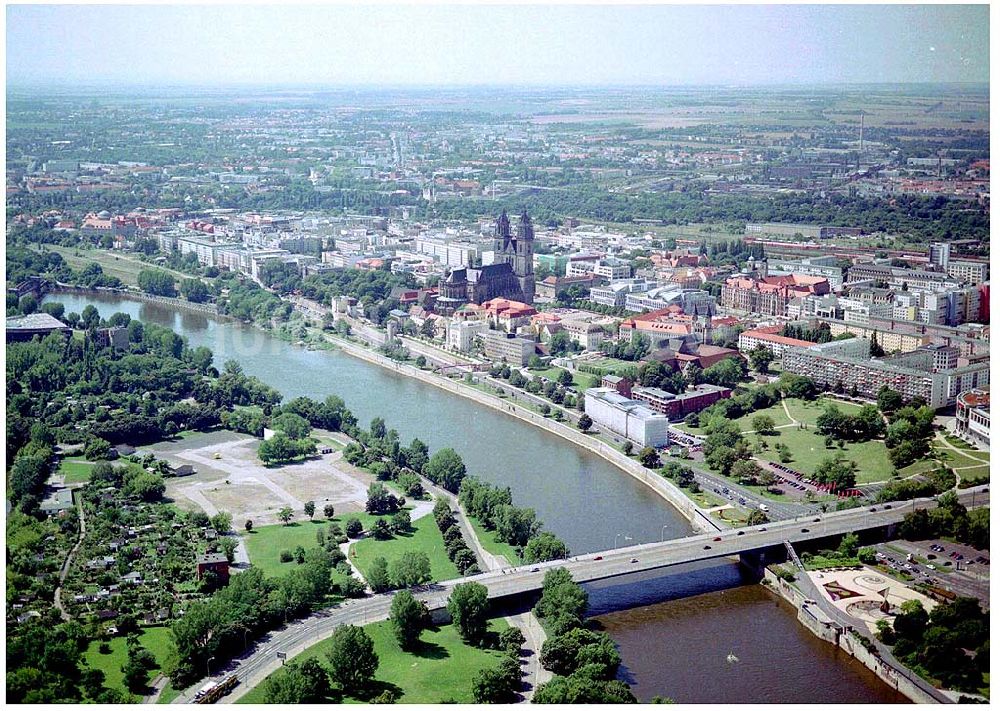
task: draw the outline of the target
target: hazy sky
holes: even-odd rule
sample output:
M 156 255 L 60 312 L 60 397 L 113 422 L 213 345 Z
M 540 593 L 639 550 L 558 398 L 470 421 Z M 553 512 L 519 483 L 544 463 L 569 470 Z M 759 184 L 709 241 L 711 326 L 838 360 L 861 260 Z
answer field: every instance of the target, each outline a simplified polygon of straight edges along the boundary
M 675 6 L 457 5 L 165 6 L 7 5 L 7 79 L 9 83 L 164 84 L 284 83 L 313 84 L 742 84 L 823 82 L 989 82 L 989 7 L 985 5 L 853 5 Z

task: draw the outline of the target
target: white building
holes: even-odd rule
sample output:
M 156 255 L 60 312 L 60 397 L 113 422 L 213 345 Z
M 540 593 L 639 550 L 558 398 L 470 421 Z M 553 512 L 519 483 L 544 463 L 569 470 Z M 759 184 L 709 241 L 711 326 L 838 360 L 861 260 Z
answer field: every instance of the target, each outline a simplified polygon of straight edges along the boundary
M 472 352 L 475 338 L 477 334 L 485 333 L 489 328 L 488 324 L 481 320 L 452 320 L 447 323 L 446 344 L 449 349 L 465 353 Z
M 643 447 L 663 448 L 669 445 L 668 426 L 669 421 L 667 417 L 653 411 L 640 402 L 626 398 L 611 388 L 592 388 L 585 391 L 585 412 L 594 422 L 611 430 Z

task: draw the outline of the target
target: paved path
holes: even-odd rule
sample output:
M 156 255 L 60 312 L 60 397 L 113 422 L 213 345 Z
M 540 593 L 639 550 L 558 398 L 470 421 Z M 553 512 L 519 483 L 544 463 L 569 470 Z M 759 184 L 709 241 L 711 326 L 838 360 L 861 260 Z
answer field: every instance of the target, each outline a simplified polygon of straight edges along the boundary
M 981 453 L 977 450 L 967 450 L 959 448 L 947 441 L 941 432 L 937 432 L 935 435 L 935 440 L 945 447 L 964 457 L 980 462 L 984 465 L 990 465 L 990 459 L 983 459 L 976 455 Z M 971 467 L 962 467 L 965 468 L 973 468 Z
M 163 690 L 169 681 L 168 677 L 161 674 L 152 681 L 151 688 L 151 693 L 144 696 L 141 703 L 148 704 L 157 704 Z
M 77 542 L 69 552 L 60 571 L 59 578 L 59 584 L 54 593 L 54 605 L 58 610 L 63 621 L 70 621 L 70 616 L 66 611 L 61 601 L 62 586 L 68 574 L 73 558 L 82 544 L 86 531 L 86 525 L 82 497 L 81 495 L 77 503 L 79 518 L 80 529 Z

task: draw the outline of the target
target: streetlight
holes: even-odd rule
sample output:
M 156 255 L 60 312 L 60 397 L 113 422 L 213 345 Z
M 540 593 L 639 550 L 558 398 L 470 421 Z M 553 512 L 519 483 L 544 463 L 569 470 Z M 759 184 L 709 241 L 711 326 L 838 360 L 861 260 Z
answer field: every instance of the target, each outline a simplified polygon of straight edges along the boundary
M 665 529 L 668 528 L 669 524 L 664 524 L 661 528 L 661 542 L 665 541 L 664 540 Z
M 210 663 L 217 657 L 211 656 L 213 657 L 209 657 L 206 661 L 206 676 L 209 677 L 211 676 L 210 669 Z

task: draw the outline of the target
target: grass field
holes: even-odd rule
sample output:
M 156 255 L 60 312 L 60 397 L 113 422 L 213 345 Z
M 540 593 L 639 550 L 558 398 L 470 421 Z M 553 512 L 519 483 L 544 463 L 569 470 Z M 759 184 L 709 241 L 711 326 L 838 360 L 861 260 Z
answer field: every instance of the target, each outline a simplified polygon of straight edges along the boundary
M 174 688 L 169 680 L 163 688 L 159 697 L 157 700 L 157 704 L 170 704 L 181 693 Z
M 404 652 L 400 649 L 388 621 L 366 625 L 364 628 L 372 638 L 379 660 L 374 695 L 394 686 L 400 694 L 399 703 L 428 704 L 450 701 L 461 703 L 473 703 L 472 688 L 474 678 L 481 669 L 496 666 L 502 654 L 498 651 L 478 649 L 464 644 L 454 626 L 448 625 L 424 631 L 421 637 L 421 647 L 413 653 Z M 326 664 L 325 653 L 330 641 L 324 639 L 294 658 L 294 662 L 302 662 L 309 658 L 318 658 L 322 664 Z M 242 704 L 265 703 L 263 683 L 236 701 Z M 492 620 L 490 626 L 491 631 L 498 633 L 509 626 L 502 618 Z M 361 700 L 346 698 L 348 702 Z
M 638 363 L 605 357 L 591 361 L 587 361 L 584 365 L 601 370 L 603 374 L 617 374 L 638 368 Z M 582 375 L 594 375 L 591 373 L 582 373 Z
M 767 461 L 781 463 L 774 446 L 780 443 L 787 445 L 792 453 L 792 461 L 787 463 L 791 467 L 806 474 L 812 474 L 825 459 L 834 457 L 840 454 L 858 464 L 857 483 L 862 484 L 885 481 L 892 476 L 894 469 L 888 458 L 888 450 L 882 440 L 846 444 L 844 450 L 838 447 L 827 449 L 823 437 L 817 434 L 815 428 L 816 419 L 828 405 L 834 405 L 843 412 L 853 414 L 861 409 L 858 405 L 829 398 L 820 398 L 811 402 L 790 398 L 784 401 L 792 418 L 806 425 L 809 429 L 803 429 L 793 426 L 777 430 L 777 434 L 763 437 L 770 447 L 756 456 Z M 754 412 L 735 421 L 743 432 L 752 431 L 752 420 L 756 415 L 765 414 L 773 418 L 776 427 L 792 424 L 779 403 L 771 407 Z M 933 461 L 914 464 L 912 474 L 934 467 Z M 700 428 L 689 428 L 680 424 L 680 429 L 696 433 L 700 432 Z
M 273 525 L 256 528 L 244 537 L 248 554 L 253 565 L 260 568 L 267 576 L 282 576 L 295 568 L 295 562 L 282 563 L 279 556 L 282 550 L 294 551 L 298 546 L 308 549 L 317 546 L 317 530 L 327 531 L 329 521 L 319 516 L 312 521 L 293 522 L 288 525 Z M 345 514 L 336 516 L 333 520 L 337 521 L 343 530 L 345 520 L 356 515 L 367 529 L 377 517 L 366 514 Z
M 577 371 L 573 374 L 573 387 L 582 392 L 584 390 L 591 387 L 591 379 L 598 376 Z M 558 382 L 557 378 L 565 369 L 553 366 L 548 368 L 540 369 L 528 369 L 532 375 L 537 375 Z
M 844 450 L 837 447 L 826 449 L 824 442 L 825 438 L 817 434 L 812 430 L 800 430 L 795 427 L 777 431 L 778 435 L 764 437 L 770 446 L 756 456 L 771 462 L 781 462 L 774 446 L 780 442 L 788 446 L 792 454 L 792 461 L 787 463 L 789 467 L 807 474 L 813 474 L 818 466 L 826 459 L 839 455 L 858 464 L 857 483 L 864 484 L 888 480 L 892 475 L 894 468 L 888 458 L 888 450 L 882 440 L 846 444 Z
M 510 564 L 517 564 L 523 561 L 517 554 L 515 547 L 495 539 L 495 533 L 491 531 L 487 531 L 476 517 L 468 516 L 476 535 L 482 546 L 486 551 L 494 555 L 503 556 Z
M 92 470 L 96 463 L 87 461 L 82 455 L 64 458 L 60 463 L 58 473 L 63 475 L 66 484 L 81 483 L 88 481 Z
M 418 550 L 426 553 L 430 559 L 431 577 L 433 581 L 441 581 L 460 577 L 460 573 L 448 557 L 442 536 L 436 525 L 433 516 L 428 515 L 414 521 L 411 531 L 405 534 L 397 534 L 394 538 L 383 541 L 367 538 L 353 543 L 350 548 L 351 560 L 367 578 L 370 567 L 375 558 L 381 556 L 390 564 L 408 550 Z
M 123 674 L 121 668 L 127 660 L 126 637 L 116 637 L 107 641 L 112 651 L 108 654 L 101 654 L 98 650 L 101 643 L 96 640 L 92 641 L 82 656 L 88 667 L 105 672 L 105 685 L 110 688 L 116 688 L 128 693 L 123 684 Z M 141 645 L 153 654 L 161 670 L 175 648 L 168 627 L 149 627 L 142 629 L 139 636 Z M 153 671 L 150 676 L 150 680 L 156 676 L 157 672 Z
M 137 286 L 137 275 L 143 269 L 148 269 L 154 267 L 168 272 L 178 279 L 191 278 L 191 276 L 175 270 L 141 261 L 136 255 L 124 253 L 114 253 L 108 250 L 93 248 L 86 249 L 81 247 L 64 247 L 56 245 L 46 245 L 46 250 L 60 254 L 71 268 L 78 270 L 96 261 L 106 275 L 116 277 L 128 286 Z

